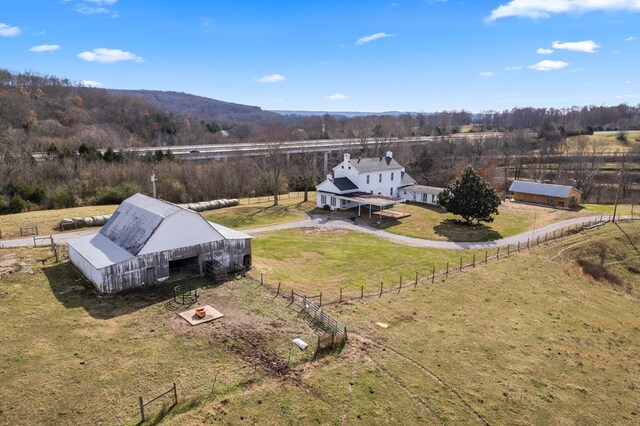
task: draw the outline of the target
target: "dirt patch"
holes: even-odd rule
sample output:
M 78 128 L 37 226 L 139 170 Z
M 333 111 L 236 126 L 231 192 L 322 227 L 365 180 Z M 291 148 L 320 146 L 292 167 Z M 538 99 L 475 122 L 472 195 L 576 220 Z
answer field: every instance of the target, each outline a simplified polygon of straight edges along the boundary
M 305 235 L 343 235 L 349 232 L 348 230 L 341 229 L 319 228 L 300 228 L 300 232 Z
M 24 263 L 22 265 L 15 253 L 10 253 L 0 257 L 0 277 L 3 277 L 9 274 L 17 272 L 21 270 Z

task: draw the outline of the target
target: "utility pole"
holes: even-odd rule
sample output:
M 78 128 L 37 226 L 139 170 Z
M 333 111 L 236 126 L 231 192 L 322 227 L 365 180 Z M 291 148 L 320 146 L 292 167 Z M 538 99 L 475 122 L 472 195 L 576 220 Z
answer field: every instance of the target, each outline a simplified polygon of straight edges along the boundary
M 153 197 L 156 198 L 157 198 L 156 185 L 156 178 L 155 173 L 156 172 L 152 171 L 151 180 L 152 185 L 152 189 Z

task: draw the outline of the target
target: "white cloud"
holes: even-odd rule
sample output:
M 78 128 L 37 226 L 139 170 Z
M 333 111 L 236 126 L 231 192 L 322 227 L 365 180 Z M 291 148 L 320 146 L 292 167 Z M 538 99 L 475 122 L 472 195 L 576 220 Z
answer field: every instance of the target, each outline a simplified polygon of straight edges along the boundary
M 640 98 L 640 95 L 634 94 L 628 94 L 624 95 L 620 95 L 614 97 L 617 99 L 625 99 Z
M 98 5 L 112 5 L 116 3 L 117 3 L 118 0 L 84 0 L 87 2 L 92 3 Z
M 98 88 L 103 86 L 103 84 L 95 81 L 89 80 L 82 80 L 81 82 L 80 80 L 80 85 L 86 87 L 91 87 Z
M 492 71 L 488 71 L 484 72 L 482 72 L 481 71 L 480 76 L 487 78 L 494 76 L 495 73 Z
M 341 93 L 335 93 L 335 94 L 328 96 L 325 98 L 334 101 L 343 100 L 348 99 L 346 98 L 348 97 Z
M 523 67 L 522 65 L 518 65 L 516 66 L 509 66 L 505 67 L 505 70 L 510 71 L 516 71 L 522 69 Z
M 52 52 L 59 50 L 61 48 L 60 45 L 53 45 L 46 44 L 42 45 L 39 45 L 31 47 L 28 51 L 37 53 Z
M 119 49 L 97 48 L 90 51 L 86 51 L 82 52 L 77 55 L 79 58 L 89 62 L 110 63 L 115 63 L 123 61 L 132 61 L 138 63 L 144 62 L 144 59 L 130 52 L 123 51 Z
M 7 24 L 3 23 L 0 23 L 0 36 L 5 37 L 10 37 L 19 35 L 22 31 L 19 27 L 15 26 L 11 26 Z
M 274 83 L 286 80 L 284 76 L 280 74 L 270 74 L 272 75 L 268 75 L 255 79 L 255 81 L 262 83 Z
M 552 44 L 553 49 L 566 50 L 589 53 L 595 53 L 597 49 L 601 46 L 596 43 L 592 40 L 585 40 L 587 41 L 571 42 L 564 42 L 554 41 Z
M 575 13 L 582 13 L 596 11 L 640 11 L 640 0 L 512 0 L 502 5 L 491 11 L 491 15 L 485 19 L 491 21 L 508 17 L 523 17 L 535 19 L 544 18 L 549 18 L 552 14 Z
M 541 55 L 546 55 L 551 54 L 553 53 L 553 49 L 540 48 L 535 52 Z
M 548 71 L 561 69 L 567 67 L 569 63 L 562 61 L 558 61 L 544 60 L 532 65 L 528 68 L 538 71 Z
M 633 41 L 638 40 L 638 37 L 632 36 L 626 37 L 624 41 L 629 42 Z
M 378 39 L 390 37 L 391 37 L 395 36 L 393 34 L 389 34 L 385 32 L 381 32 L 377 33 L 362 37 L 356 41 L 355 45 L 362 45 Z
M 81 4 L 76 7 L 76 11 L 80 13 L 85 15 L 102 14 L 110 13 L 110 12 L 107 8 L 101 7 L 93 7 L 82 4 Z

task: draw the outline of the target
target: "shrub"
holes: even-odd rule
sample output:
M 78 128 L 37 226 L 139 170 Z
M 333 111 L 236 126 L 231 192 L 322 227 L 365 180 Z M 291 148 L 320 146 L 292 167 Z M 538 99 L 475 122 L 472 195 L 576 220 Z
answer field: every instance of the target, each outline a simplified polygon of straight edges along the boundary
M 73 207 L 75 204 L 75 199 L 71 191 L 67 187 L 57 186 L 49 198 L 49 208 L 53 209 L 57 209 Z
M 96 204 L 100 205 L 119 204 L 125 199 L 136 193 L 140 190 L 137 185 L 129 183 L 125 183 L 112 187 L 100 187 L 97 191 L 95 202 Z

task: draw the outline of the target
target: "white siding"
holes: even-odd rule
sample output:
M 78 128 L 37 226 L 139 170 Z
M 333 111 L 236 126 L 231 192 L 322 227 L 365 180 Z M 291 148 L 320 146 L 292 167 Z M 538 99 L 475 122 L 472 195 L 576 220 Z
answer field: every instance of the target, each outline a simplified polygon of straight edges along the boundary
M 103 292 L 103 279 L 101 271 L 97 270 L 94 266 L 78 253 L 73 247 L 69 246 L 69 259 L 82 273 L 99 291 Z

